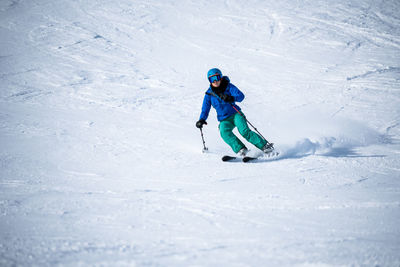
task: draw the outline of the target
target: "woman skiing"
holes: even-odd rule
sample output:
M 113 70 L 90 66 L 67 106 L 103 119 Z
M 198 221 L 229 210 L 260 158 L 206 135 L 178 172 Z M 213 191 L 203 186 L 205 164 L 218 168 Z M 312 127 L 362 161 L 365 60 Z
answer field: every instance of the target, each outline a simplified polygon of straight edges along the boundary
M 243 157 L 247 155 L 248 149 L 232 131 L 236 126 L 239 132 L 247 141 L 266 153 L 271 153 L 274 149 L 273 144 L 269 142 L 259 135 L 251 130 L 248 126 L 247 121 L 239 106 L 234 103 L 236 102 L 240 102 L 244 99 L 244 95 L 236 86 L 232 84 L 227 76 L 222 76 L 221 70 L 214 68 L 208 71 L 207 76 L 210 83 L 210 86 L 205 95 L 202 106 L 202 110 L 199 121 L 196 122 L 196 128 L 202 128 L 204 124 L 207 124 L 206 120 L 207 120 L 211 106 L 215 107 L 217 114 L 217 118 L 220 123 L 219 128 L 220 134 L 223 140 L 231 147 L 234 152 Z

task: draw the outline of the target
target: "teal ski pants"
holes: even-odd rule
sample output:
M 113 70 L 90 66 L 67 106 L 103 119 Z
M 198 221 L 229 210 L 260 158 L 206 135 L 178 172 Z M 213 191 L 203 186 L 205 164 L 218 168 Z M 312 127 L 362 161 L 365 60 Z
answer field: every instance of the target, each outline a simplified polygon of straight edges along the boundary
M 261 136 L 254 132 L 250 129 L 244 116 L 238 113 L 235 114 L 220 122 L 219 126 L 220 134 L 222 138 L 232 149 L 236 154 L 245 146 L 241 140 L 233 133 L 233 128 L 237 127 L 240 134 L 250 143 L 257 147 L 257 148 L 261 149 L 265 146 L 267 142 Z

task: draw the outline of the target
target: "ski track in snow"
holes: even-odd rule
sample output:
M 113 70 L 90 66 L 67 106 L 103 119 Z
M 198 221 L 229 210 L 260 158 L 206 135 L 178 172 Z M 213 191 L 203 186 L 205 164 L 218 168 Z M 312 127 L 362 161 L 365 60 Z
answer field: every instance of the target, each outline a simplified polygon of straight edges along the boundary
M 396 1 L 277 1 L 126 1 L 5 0 L 0 2 L 0 235 L 0 266 L 11 266 L 340 266 L 400 266 L 400 224 L 400 104 L 400 4 Z M 249 163 L 221 161 L 221 155 L 233 154 L 219 136 L 215 112 L 211 111 L 204 134 L 209 153 L 201 153 L 202 143 L 199 132 L 194 125 L 199 116 L 203 97 L 208 85 L 204 74 L 212 67 L 219 67 L 247 96 L 240 104 L 248 119 L 276 146 L 281 155 L 270 159 L 265 158 Z M 252 155 L 261 155 L 249 143 Z

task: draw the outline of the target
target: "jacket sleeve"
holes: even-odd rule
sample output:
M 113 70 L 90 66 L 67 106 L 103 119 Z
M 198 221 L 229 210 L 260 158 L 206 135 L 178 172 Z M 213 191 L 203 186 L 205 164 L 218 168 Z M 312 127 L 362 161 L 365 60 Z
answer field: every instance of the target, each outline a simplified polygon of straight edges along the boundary
M 211 96 L 206 94 L 204 97 L 202 107 L 202 111 L 200 116 L 200 120 L 207 120 L 211 107 Z
M 239 102 L 243 101 L 244 97 L 245 97 L 244 95 L 235 85 L 231 84 L 229 86 L 229 92 L 234 98 L 235 102 Z

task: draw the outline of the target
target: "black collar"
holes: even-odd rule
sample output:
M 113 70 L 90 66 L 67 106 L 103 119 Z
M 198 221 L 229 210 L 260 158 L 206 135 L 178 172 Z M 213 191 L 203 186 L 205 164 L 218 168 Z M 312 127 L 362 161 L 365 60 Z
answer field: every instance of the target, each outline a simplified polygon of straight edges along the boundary
M 219 87 L 214 87 L 211 83 L 210 86 L 212 91 L 219 96 L 224 93 L 226 89 L 229 84 L 229 80 L 224 76 L 221 81 L 221 83 Z

